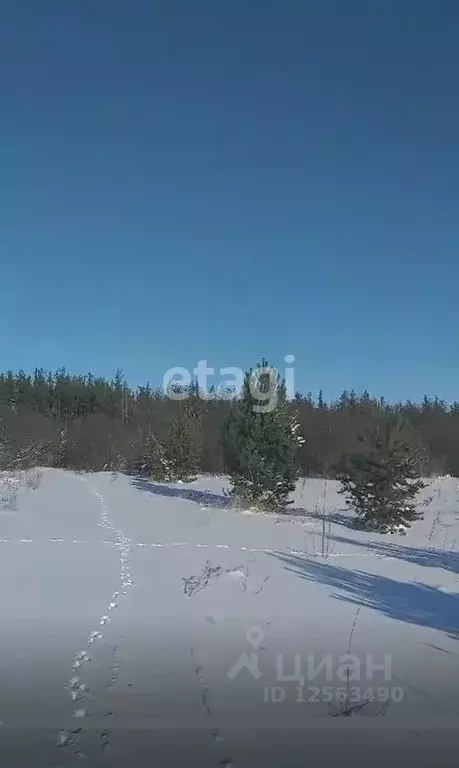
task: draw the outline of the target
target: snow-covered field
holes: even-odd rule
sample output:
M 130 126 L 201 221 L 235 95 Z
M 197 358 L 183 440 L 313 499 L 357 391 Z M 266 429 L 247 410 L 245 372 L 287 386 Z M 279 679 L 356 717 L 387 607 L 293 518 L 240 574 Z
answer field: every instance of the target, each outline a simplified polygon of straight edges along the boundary
M 2 474 L 0 485 L 0 766 L 55 768 L 82 763 L 91 766 L 233 766 L 237 768 L 305 765 L 306 761 L 356 766 L 403 757 L 420 765 L 457 764 L 459 703 L 459 479 L 434 479 L 419 500 L 425 516 L 405 536 L 373 534 L 354 530 L 335 482 L 309 479 L 298 484 L 290 516 L 245 515 L 228 507 L 225 478 L 203 477 L 194 483 L 163 486 L 120 475 L 71 473 L 45 469 L 40 483 Z

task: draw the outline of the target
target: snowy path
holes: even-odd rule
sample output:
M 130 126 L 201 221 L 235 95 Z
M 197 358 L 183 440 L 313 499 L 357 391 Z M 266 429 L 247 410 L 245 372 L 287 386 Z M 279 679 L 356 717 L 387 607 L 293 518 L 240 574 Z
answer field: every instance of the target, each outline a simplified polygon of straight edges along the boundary
M 330 483 L 323 503 L 323 482 L 309 481 L 298 489 L 297 503 L 312 514 L 280 521 L 262 516 L 242 516 L 225 508 L 221 478 L 205 478 L 192 485 L 163 488 L 120 476 L 115 481 L 106 473 L 86 476 L 47 470 L 37 491 L 20 489 L 15 509 L 0 509 L 1 636 L 0 759 L 2 766 L 34 765 L 38 768 L 60 768 L 82 762 L 92 766 L 159 765 L 257 767 L 283 764 L 304 765 L 304 750 L 317 750 L 325 763 L 341 760 L 343 748 L 354 766 L 377 753 L 388 759 L 388 730 L 395 750 L 418 750 L 417 763 L 428 766 L 449 741 L 458 746 L 459 704 L 459 555 L 454 547 L 459 538 L 459 497 L 455 479 L 436 481 L 426 496 L 426 519 L 405 537 L 372 536 L 349 529 L 335 486 Z M 351 692 L 342 673 L 350 641 L 352 653 L 361 661 L 360 679 L 352 684 L 354 698 L 370 698 L 357 717 L 330 717 L 342 710 L 334 697 L 337 689 Z M 327 559 L 321 557 L 322 503 L 327 514 Z M 389 656 L 384 669 L 372 670 Z

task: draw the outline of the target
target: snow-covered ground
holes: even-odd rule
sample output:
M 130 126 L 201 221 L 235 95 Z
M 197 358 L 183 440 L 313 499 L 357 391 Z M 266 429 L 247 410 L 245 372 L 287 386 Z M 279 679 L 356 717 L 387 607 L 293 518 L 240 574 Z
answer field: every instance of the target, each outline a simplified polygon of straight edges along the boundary
M 45 469 L 40 484 L 4 474 L 0 479 L 0 765 L 57 768 L 81 762 L 93 766 L 232 766 L 239 768 L 304 765 L 307 760 L 356 766 L 404 755 L 418 765 L 457 764 L 459 715 L 459 479 L 435 478 L 419 499 L 425 517 L 404 536 L 373 534 L 354 530 L 335 482 L 309 479 L 298 484 L 290 516 L 245 515 L 230 508 L 222 489 L 229 487 L 225 478 L 203 477 L 194 483 L 164 486 L 110 473 L 80 474 Z

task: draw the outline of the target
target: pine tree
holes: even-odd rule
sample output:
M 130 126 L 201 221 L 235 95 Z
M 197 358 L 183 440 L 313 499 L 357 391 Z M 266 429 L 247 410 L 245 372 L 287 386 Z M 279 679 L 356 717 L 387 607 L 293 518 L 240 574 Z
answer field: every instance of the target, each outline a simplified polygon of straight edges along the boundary
M 426 457 L 424 449 L 407 440 L 407 426 L 401 417 L 394 415 L 387 417 L 361 440 L 368 448 L 367 452 L 353 454 L 350 459 L 350 468 L 341 479 L 342 485 L 341 491 L 347 498 L 347 504 L 356 512 L 365 528 L 383 532 L 396 530 L 398 526 L 407 526 L 422 516 L 415 509 L 414 498 L 425 485 L 421 478 L 422 464 Z
M 64 425 L 58 432 L 53 444 L 47 440 L 42 441 L 41 453 L 45 464 L 49 461 L 51 465 L 56 468 L 66 468 L 71 466 L 71 450 L 72 446 L 69 443 L 67 425 Z
M 178 404 L 178 413 L 172 425 L 168 441 L 168 454 L 174 479 L 186 482 L 194 481 L 200 468 L 200 462 L 202 451 L 202 430 L 201 415 L 198 401 L 196 397 L 190 397 L 189 399 Z
M 168 456 L 167 447 L 164 441 L 159 438 L 160 437 L 150 430 L 147 435 L 139 440 L 131 443 L 131 450 L 133 454 L 133 458 L 128 467 L 128 472 L 144 475 L 156 482 L 170 482 L 174 479 L 171 462 Z
M 225 466 L 230 475 L 232 483 L 231 495 L 241 504 L 267 510 L 272 510 L 288 505 L 288 495 L 294 488 L 299 475 L 298 449 L 304 441 L 298 431 L 299 427 L 293 405 L 287 402 L 285 384 L 281 382 L 275 370 L 264 359 L 262 365 L 246 374 L 241 398 L 234 402 L 223 428 L 222 441 Z
M 202 437 L 201 408 L 197 396 L 190 399 L 177 403 L 177 412 L 168 432 L 165 436 L 161 437 L 150 429 L 146 435 L 131 443 L 133 458 L 129 466 L 129 471 L 147 476 L 155 482 L 192 482 L 199 471 L 203 444 Z
M 3 424 L 0 419 L 0 470 L 7 469 L 11 461 L 12 455 L 11 440 L 9 435 Z

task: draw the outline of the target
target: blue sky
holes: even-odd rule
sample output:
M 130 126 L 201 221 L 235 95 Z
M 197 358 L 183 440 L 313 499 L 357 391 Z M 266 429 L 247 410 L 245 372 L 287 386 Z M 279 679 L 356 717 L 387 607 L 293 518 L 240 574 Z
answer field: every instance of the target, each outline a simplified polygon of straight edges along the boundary
M 0 369 L 42 366 L 111 376 L 119 366 L 131 383 L 160 383 L 167 367 L 193 367 L 203 358 L 212 366 L 250 366 L 264 355 L 281 368 L 285 354 L 296 355 L 296 388 L 335 397 L 344 389 L 368 390 L 391 399 L 420 399 L 424 393 L 459 399 L 459 257 L 459 102 L 457 98 L 459 6 L 454 0 L 384 0 L 309 0 L 265 2 L 258 0 L 53 0 L 3 0 L 0 11 Z

